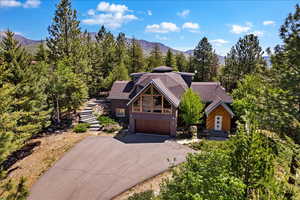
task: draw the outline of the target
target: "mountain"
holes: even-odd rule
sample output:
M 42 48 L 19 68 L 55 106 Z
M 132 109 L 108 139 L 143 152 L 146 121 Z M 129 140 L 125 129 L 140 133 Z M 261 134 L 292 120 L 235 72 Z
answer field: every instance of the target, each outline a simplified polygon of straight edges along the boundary
M 24 46 L 31 45 L 39 44 L 42 41 L 34 40 L 33 40 L 26 38 L 23 36 L 19 34 L 15 34 L 14 36 L 14 40 L 15 38 L 20 44 Z M 4 32 L 0 32 L 0 40 L 4 37 L 5 33 Z
M 162 53 L 163 53 L 165 56 L 169 48 L 174 54 L 182 53 L 187 56 L 189 56 L 193 55 L 193 50 L 182 51 L 171 48 L 161 43 L 157 42 L 148 42 L 150 41 L 136 39 L 139 43 L 144 52 L 144 54 L 148 56 L 155 45 L 158 45 Z M 33 54 L 37 51 L 38 44 L 39 44 L 43 41 L 33 40 L 29 39 L 21 35 L 17 34 L 15 34 L 14 38 L 29 51 Z M 219 63 L 222 65 L 226 64 L 225 63 L 225 57 L 223 56 L 218 55 Z M 268 56 L 264 56 L 264 57 L 269 67 L 271 64 L 270 59 Z M 91 32 L 92 39 L 96 40 L 95 39 L 96 32 L 95 34 L 95 32 Z M 132 38 L 126 38 L 127 43 L 129 44 L 132 42 Z M 0 41 L 3 36 L 4 36 L 4 32 L 0 32 Z

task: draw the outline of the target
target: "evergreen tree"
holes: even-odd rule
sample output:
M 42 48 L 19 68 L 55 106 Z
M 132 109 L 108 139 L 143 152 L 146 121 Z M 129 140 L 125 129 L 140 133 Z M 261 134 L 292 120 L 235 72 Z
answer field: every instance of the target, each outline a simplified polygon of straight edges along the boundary
M 178 54 L 177 53 L 175 57 L 176 61 L 176 65 L 179 71 L 182 72 L 186 72 L 190 71 L 188 69 L 188 62 L 184 54 L 182 53 Z
M 143 51 L 138 41 L 134 38 L 133 38 L 129 47 L 130 64 L 129 71 L 131 73 L 140 72 L 144 70 L 144 64 L 145 66 L 144 59 Z
M 288 136 L 290 138 L 295 142 L 296 146 L 293 150 L 290 166 L 290 171 L 291 175 L 289 178 L 289 183 L 296 186 L 296 179 L 299 175 L 299 156 L 300 134 L 300 89 L 299 85 L 300 79 L 300 28 L 299 30 L 300 22 L 300 7 L 297 3 L 294 13 L 290 13 L 281 27 L 280 31 L 280 35 L 283 42 L 283 45 L 275 47 L 275 54 L 271 58 L 272 63 L 271 78 L 272 87 L 278 87 L 284 92 L 277 100 L 276 104 L 278 106 L 281 116 L 287 116 L 292 120 L 286 121 L 279 121 L 283 126 L 276 131 Z M 287 193 L 287 199 L 291 199 L 293 198 L 291 193 Z M 287 125 L 288 129 L 284 129 Z
M 172 69 L 176 71 L 177 69 L 176 63 L 176 59 L 174 55 L 173 54 L 170 49 L 168 49 L 167 54 L 165 60 L 165 65 L 174 68 Z
M 263 54 L 262 48 L 260 46 L 259 41 L 257 36 L 250 34 L 243 37 L 245 38 L 240 38 L 236 45 L 232 47 L 230 51 L 225 58 L 225 66 L 223 72 L 225 73 L 220 76 L 222 77 L 221 81 L 223 86 L 230 92 L 237 87 L 238 81 L 242 79 L 245 75 L 265 70 L 266 63 L 264 61 L 262 56 Z
M 45 48 L 43 41 L 42 40 L 38 47 L 38 50 L 36 54 L 34 59 L 37 61 L 43 61 L 48 62 L 48 53 L 46 49 Z
M 122 62 L 126 64 L 128 64 L 129 60 L 127 52 L 127 49 L 126 38 L 124 33 L 119 33 L 119 34 L 116 40 L 116 64 L 121 64 Z
M 78 52 L 80 49 L 79 45 L 80 41 L 81 31 L 79 26 L 80 22 L 77 19 L 77 11 L 72 9 L 70 0 L 61 0 L 59 4 L 56 7 L 55 16 L 54 16 L 52 25 L 48 27 L 49 36 L 47 39 L 47 45 L 49 49 L 49 56 L 52 61 L 57 61 L 60 59 L 67 57 L 74 56 L 74 57 L 78 56 Z
M 114 82 L 118 80 L 120 81 L 125 80 L 129 80 L 128 71 L 123 62 L 121 64 L 116 66 L 106 79 L 104 81 L 105 88 L 110 89 Z
M 148 59 L 148 63 L 147 70 L 150 71 L 154 68 L 159 66 L 163 65 L 163 59 L 162 54 L 161 52 L 158 44 L 155 44 L 155 45 L 151 52 L 150 51 L 150 55 Z
M 78 109 L 81 104 L 87 99 L 88 95 L 88 89 L 85 83 L 81 79 L 78 74 L 73 73 L 70 66 L 68 66 L 69 63 L 67 59 L 64 59 L 58 62 L 57 62 L 56 66 L 52 66 L 49 75 L 49 84 L 47 89 L 49 97 L 49 101 L 50 101 L 53 108 L 54 117 L 56 122 L 61 123 L 61 112 L 65 110 L 69 113 L 73 111 L 74 113 Z
M 215 77 L 216 79 L 217 74 L 218 60 L 216 59 L 217 57 L 214 51 L 213 50 L 212 45 L 207 41 L 209 40 L 205 37 L 201 39 L 201 40 L 198 44 L 194 50 L 193 71 L 194 69 L 195 75 L 195 81 L 212 81 Z
M 43 128 L 48 125 L 49 114 L 46 101 L 47 99 L 45 92 L 47 82 L 45 68 L 30 64 L 30 57 L 17 41 L 13 39 L 14 34 L 8 30 L 0 45 L 1 49 L 0 56 L 3 61 L 1 80 L 0 82 L 2 85 L 7 84 L 11 84 L 15 89 L 12 98 L 19 100 L 14 104 L 12 112 L 17 112 L 20 114 L 20 118 L 17 122 L 16 128 L 14 131 L 17 141 L 21 143 L 34 134 L 39 132 Z
M 116 51 L 116 42 L 112 33 L 111 32 L 107 32 L 104 26 L 102 26 L 96 36 L 97 44 L 97 48 L 100 48 L 99 53 L 101 53 L 102 54 L 98 55 L 102 59 L 100 63 L 101 73 L 102 71 L 102 76 L 106 78 L 113 69 L 117 64 Z

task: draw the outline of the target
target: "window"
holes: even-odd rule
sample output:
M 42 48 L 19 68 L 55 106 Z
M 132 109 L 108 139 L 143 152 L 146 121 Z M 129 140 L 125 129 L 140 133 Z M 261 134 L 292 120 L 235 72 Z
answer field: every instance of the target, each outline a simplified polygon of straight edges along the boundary
M 123 108 L 116 108 L 116 116 L 119 117 L 125 117 L 125 109 Z
M 163 113 L 170 114 L 171 112 L 171 105 L 153 86 L 149 86 L 149 88 L 148 88 L 133 102 L 132 111 L 135 112 L 140 112 L 151 113 L 149 112 L 156 113 Z

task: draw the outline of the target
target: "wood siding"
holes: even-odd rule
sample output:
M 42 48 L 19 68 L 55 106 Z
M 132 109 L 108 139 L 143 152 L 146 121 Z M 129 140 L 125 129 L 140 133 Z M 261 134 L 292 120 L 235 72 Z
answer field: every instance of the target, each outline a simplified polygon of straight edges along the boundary
M 209 130 L 214 130 L 215 124 L 215 116 L 219 115 L 222 116 L 222 131 L 230 131 L 231 127 L 231 117 L 227 110 L 221 105 L 220 105 L 216 108 L 210 113 L 209 114 L 206 120 L 206 129 Z
M 115 114 L 116 108 L 121 108 L 125 109 L 125 117 L 122 117 L 126 120 L 128 120 L 129 113 L 128 110 L 127 103 L 130 101 L 126 100 L 122 100 L 112 99 L 111 101 L 110 99 L 111 105 L 111 112 L 112 116 L 116 117 L 116 112 Z

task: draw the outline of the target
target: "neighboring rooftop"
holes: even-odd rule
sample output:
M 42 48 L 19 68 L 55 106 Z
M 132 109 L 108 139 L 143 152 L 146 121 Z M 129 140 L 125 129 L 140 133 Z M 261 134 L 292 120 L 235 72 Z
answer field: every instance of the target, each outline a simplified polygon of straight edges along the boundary
M 172 72 L 173 70 L 173 68 L 166 66 L 161 66 L 154 68 L 152 71 L 152 73 L 159 73 Z

